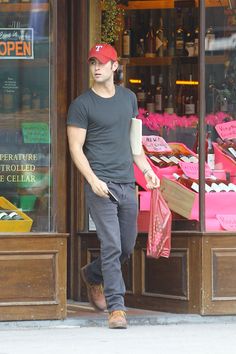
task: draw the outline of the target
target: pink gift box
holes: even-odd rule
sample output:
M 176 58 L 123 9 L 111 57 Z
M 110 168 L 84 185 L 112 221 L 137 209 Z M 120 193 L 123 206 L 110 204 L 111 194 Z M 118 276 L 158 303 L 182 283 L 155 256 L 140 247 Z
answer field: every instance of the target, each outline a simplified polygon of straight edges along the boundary
M 165 178 L 163 178 L 161 182 L 161 190 L 164 197 L 168 204 L 169 208 L 173 211 L 186 218 L 190 220 L 199 220 L 199 194 L 192 191 L 187 188 L 181 184 L 175 181 Z M 221 192 L 219 193 L 205 193 L 205 203 L 206 225 L 206 230 L 222 230 L 222 228 L 216 217 L 217 214 L 221 214 L 228 215 L 232 214 L 232 212 L 236 214 L 233 209 L 236 204 L 236 192 Z
M 232 158 L 231 157 L 226 155 L 218 145 L 217 143 L 213 143 L 215 156 L 215 169 L 222 169 L 230 173 L 231 180 L 232 184 L 236 182 L 236 161 Z

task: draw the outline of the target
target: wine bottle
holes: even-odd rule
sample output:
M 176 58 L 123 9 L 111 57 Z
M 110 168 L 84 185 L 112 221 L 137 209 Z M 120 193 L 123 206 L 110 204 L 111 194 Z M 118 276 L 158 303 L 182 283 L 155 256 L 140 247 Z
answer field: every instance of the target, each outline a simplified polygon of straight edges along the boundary
M 36 89 L 34 92 L 33 90 L 32 97 L 32 109 L 40 109 L 41 104 L 40 103 L 40 96 L 38 91 Z
M 146 107 L 146 92 L 144 86 L 145 85 L 140 85 L 138 88 L 138 90 L 136 94 L 137 96 L 138 107 L 141 108 L 145 109 Z
M 0 220 L 9 220 L 10 218 L 6 212 L 2 210 L 0 210 Z
M 145 47 L 146 45 L 145 56 L 148 57 L 155 57 L 156 55 L 156 42 L 154 29 L 153 24 L 152 12 L 150 15 L 149 26 L 148 32 L 147 32 L 145 40 Z
M 154 113 L 155 111 L 155 100 L 154 95 L 153 95 L 151 90 L 150 89 L 147 93 L 146 106 L 147 111 L 151 113 Z
M 157 29 L 155 37 L 156 45 L 156 53 L 158 57 L 163 57 L 164 55 L 164 49 L 165 41 L 164 36 L 163 19 L 164 18 L 160 17 L 159 27 Z
M 22 110 L 30 110 L 31 108 L 31 102 L 32 96 L 29 88 L 25 87 L 23 90 L 22 95 L 22 99 L 21 106 Z
M 199 180 L 197 179 L 193 179 L 188 177 L 184 175 L 181 176 L 176 173 L 173 174 L 173 175 L 176 180 L 183 185 L 189 189 L 193 190 L 195 192 L 199 193 Z M 214 192 L 213 188 L 211 187 L 209 183 L 206 182 L 205 185 L 205 192 L 208 193 Z
M 197 26 L 194 31 L 194 56 L 198 56 L 199 50 L 199 29 Z
M 173 28 L 169 30 L 168 41 L 167 39 L 168 43 L 167 41 L 168 55 L 170 56 L 174 56 L 175 54 L 175 32 Z
M 166 95 L 165 96 L 165 107 L 164 109 L 165 113 L 172 114 L 174 113 L 174 109 L 173 96 L 171 92 L 170 94 Z
M 228 192 L 229 190 L 226 184 L 222 183 L 218 183 L 214 182 L 211 184 L 211 188 L 216 192 Z
M 193 15 L 192 10 L 189 9 L 188 18 L 188 29 L 186 33 L 185 47 L 186 55 L 190 57 L 193 57 L 195 53 L 194 52 L 194 34 L 193 19 Z
M 142 57 L 145 55 L 145 45 L 144 38 L 140 38 L 137 44 L 136 51 L 137 56 Z
M 184 114 L 187 116 L 194 115 L 195 113 L 195 93 L 192 85 L 189 85 L 184 87 L 183 94 L 182 98 L 184 102 Z M 190 72 L 189 76 L 189 80 L 191 83 L 192 79 L 192 75 Z
M 207 51 L 211 51 L 211 46 L 215 39 L 215 35 L 214 30 L 212 26 L 209 26 L 207 29 L 205 37 L 205 50 Z
M 232 183 L 230 183 L 228 184 L 229 192 L 236 192 L 236 185 Z
M 155 75 L 151 74 L 150 78 L 150 82 L 149 89 L 147 93 L 147 100 L 146 107 L 149 112 L 155 112 L 155 80 Z
M 8 214 L 10 220 L 22 220 L 22 218 L 17 212 L 13 211 Z
M 168 84 L 166 92 L 164 99 L 164 112 L 169 114 L 173 114 L 174 112 L 174 94 L 172 84 L 172 74 L 171 70 L 169 70 L 168 77 Z
M 131 46 L 132 36 L 131 25 L 131 21 L 130 17 L 126 17 L 126 24 L 122 34 L 122 56 L 125 57 L 130 57 L 131 55 Z
M 180 11 L 177 17 L 177 23 L 175 39 L 175 46 L 176 56 L 184 56 L 186 55 L 185 48 L 185 31 L 183 27 L 183 19 L 182 14 Z
M 220 91 L 220 111 L 223 112 L 228 112 L 228 96 L 227 92 L 229 92 L 229 90 L 227 88 L 225 83 L 223 83 Z
M 193 191 L 198 193 L 199 191 L 199 185 L 197 180 L 191 179 L 186 176 L 181 176 L 176 173 L 173 173 L 173 177 L 180 183 L 189 189 L 193 190 Z
M 147 153 L 147 155 L 151 160 L 154 164 L 155 165 L 161 168 L 168 167 L 176 165 L 176 163 L 175 163 L 169 158 L 167 154 L 161 153 Z
M 209 130 L 207 133 L 207 140 L 206 157 L 206 161 L 211 170 L 214 170 L 215 166 L 215 157 L 214 148 L 213 148 L 211 132 Z
M 206 113 L 214 113 L 216 110 L 216 95 L 217 91 L 215 85 L 215 76 L 214 74 L 210 74 L 209 77 L 207 90 L 206 97 Z
M 217 138 L 216 140 L 217 144 L 221 147 L 228 156 L 234 159 L 236 159 L 236 148 L 234 144 L 235 143 L 233 143 L 227 140 L 225 141 L 221 140 L 223 139 Z
M 160 74 L 158 80 L 158 84 L 156 88 L 155 99 L 155 108 L 156 112 L 161 113 L 163 112 L 163 92 L 164 94 L 163 85 L 163 76 L 164 75 Z
M 184 103 L 185 109 L 185 115 L 187 116 L 194 115 L 195 113 L 195 105 L 194 98 L 191 94 L 190 96 L 185 96 L 185 105 Z

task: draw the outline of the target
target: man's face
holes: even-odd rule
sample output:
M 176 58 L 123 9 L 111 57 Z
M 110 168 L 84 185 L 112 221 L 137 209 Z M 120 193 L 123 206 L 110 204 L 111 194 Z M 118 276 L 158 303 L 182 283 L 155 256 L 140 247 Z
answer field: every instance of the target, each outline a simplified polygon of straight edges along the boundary
M 103 64 L 98 60 L 95 58 L 93 58 L 89 60 L 90 66 L 90 70 L 93 78 L 95 82 L 102 83 L 104 83 L 108 81 L 113 80 L 114 71 L 117 69 L 118 65 L 118 63 L 116 62 L 109 61 L 105 64 Z

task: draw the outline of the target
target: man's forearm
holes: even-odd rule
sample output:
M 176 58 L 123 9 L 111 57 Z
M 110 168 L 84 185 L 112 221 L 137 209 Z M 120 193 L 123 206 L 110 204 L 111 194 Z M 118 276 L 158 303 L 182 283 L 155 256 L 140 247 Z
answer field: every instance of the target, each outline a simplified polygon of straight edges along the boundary
M 77 150 L 71 149 L 70 151 L 72 159 L 78 169 L 88 182 L 91 185 L 96 178 L 97 178 L 90 166 L 90 165 L 82 149 L 75 149 Z
M 151 169 L 151 167 L 148 161 L 147 160 L 144 152 L 142 148 L 142 151 L 140 155 L 133 155 L 133 159 L 138 168 L 144 173 L 146 171 L 150 169 Z

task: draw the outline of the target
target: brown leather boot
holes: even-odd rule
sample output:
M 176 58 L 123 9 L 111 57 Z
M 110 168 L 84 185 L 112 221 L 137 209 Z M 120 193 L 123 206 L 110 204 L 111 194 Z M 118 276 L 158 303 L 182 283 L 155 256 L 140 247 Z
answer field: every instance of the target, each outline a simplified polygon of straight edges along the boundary
M 125 311 L 119 310 L 115 310 L 115 311 L 110 312 L 108 322 L 110 330 L 111 329 L 126 329 L 127 327 L 126 315 Z
M 81 276 L 86 285 L 87 289 L 87 293 L 88 297 L 90 303 L 96 311 L 100 311 L 102 312 L 106 310 L 107 308 L 106 302 L 103 290 L 103 288 L 102 284 L 93 284 L 89 283 L 86 277 L 86 267 L 88 266 L 85 266 L 81 268 Z

